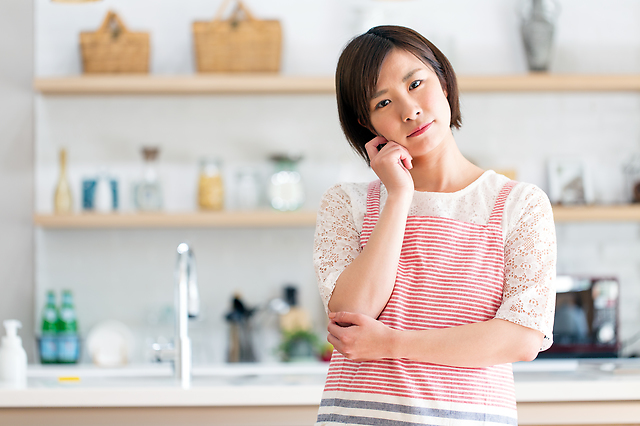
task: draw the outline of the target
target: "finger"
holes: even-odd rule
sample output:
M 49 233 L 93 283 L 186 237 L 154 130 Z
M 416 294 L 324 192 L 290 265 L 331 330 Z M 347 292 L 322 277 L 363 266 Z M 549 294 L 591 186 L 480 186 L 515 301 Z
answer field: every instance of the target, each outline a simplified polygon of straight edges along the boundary
M 385 144 L 389 141 L 387 139 L 382 136 L 376 136 L 375 138 L 368 142 L 372 147 L 377 149 L 378 146 L 384 144 Z
M 341 342 L 336 337 L 331 334 L 328 334 L 327 339 L 328 342 L 333 345 L 334 349 L 338 350 L 340 353 L 340 349 L 337 348 L 340 347 L 341 349 L 342 345 Z
M 337 323 L 348 323 L 354 325 L 362 325 L 362 314 L 342 311 L 343 312 L 337 312 L 335 317 L 331 320 Z
M 413 169 L 412 168 L 412 159 L 411 155 L 407 152 L 405 153 L 407 154 L 401 155 L 400 160 L 401 158 L 401 162 L 407 170 Z
M 404 160 L 408 158 L 410 167 L 412 166 L 411 163 L 412 158 L 407 149 L 403 146 L 393 141 L 388 141 L 384 147 L 380 150 L 381 154 L 383 152 L 391 158 L 396 158 L 398 163 L 405 165 Z
M 339 339 L 342 333 L 342 327 L 334 322 L 332 321 L 327 327 L 327 331 L 332 335 Z
M 387 143 L 387 141 L 384 137 L 380 136 L 378 136 L 373 139 L 365 144 L 365 148 L 369 157 L 370 162 L 378 153 L 378 151 L 377 147 L 382 144 Z
M 412 162 L 412 157 L 408 151 L 405 147 L 393 141 L 389 141 L 389 145 L 394 155 L 398 155 L 398 162 L 408 170 L 413 167 Z
M 398 143 L 394 142 L 390 142 L 389 145 L 393 146 L 394 154 L 398 155 L 398 161 L 405 169 L 410 170 L 413 168 L 413 158 L 407 149 L 403 146 Z

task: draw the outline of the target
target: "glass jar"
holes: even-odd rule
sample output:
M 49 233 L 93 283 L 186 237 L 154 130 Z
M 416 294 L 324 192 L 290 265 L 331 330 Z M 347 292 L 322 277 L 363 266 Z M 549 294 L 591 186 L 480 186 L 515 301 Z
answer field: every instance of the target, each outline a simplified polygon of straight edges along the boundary
M 275 209 L 281 211 L 293 211 L 299 209 L 303 204 L 305 200 L 305 193 L 303 183 L 300 175 L 297 169 L 297 165 L 301 158 L 300 156 L 278 154 L 271 157 L 275 167 L 275 171 L 270 178 L 268 186 L 268 195 L 271 206 Z
M 236 179 L 236 205 L 239 210 L 255 210 L 260 206 L 261 196 L 261 186 L 259 177 L 256 171 L 252 169 L 242 169 L 237 172 Z
M 221 165 L 221 161 L 217 159 L 202 159 L 200 162 L 200 168 L 198 184 L 198 207 L 203 210 L 218 211 L 224 209 L 224 189 Z
M 141 211 L 158 211 L 162 209 L 163 201 L 161 186 L 156 168 L 159 148 L 155 147 L 143 147 L 142 152 L 144 161 L 143 172 L 143 179 L 134 186 L 134 203 L 136 208 Z

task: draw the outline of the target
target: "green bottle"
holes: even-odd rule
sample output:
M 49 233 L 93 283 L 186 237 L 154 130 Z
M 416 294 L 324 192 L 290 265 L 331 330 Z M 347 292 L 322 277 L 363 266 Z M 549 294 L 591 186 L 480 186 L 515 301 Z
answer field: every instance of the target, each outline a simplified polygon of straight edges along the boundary
M 58 313 L 56 306 L 55 293 L 50 290 L 47 293 L 47 300 L 42 313 L 42 323 L 40 340 L 39 345 L 40 359 L 42 364 L 49 364 L 57 362 L 57 331 Z
M 57 357 L 58 363 L 76 363 L 79 358 L 79 340 L 76 313 L 74 306 L 72 292 L 65 289 L 62 293 L 62 303 L 59 309 L 59 315 L 57 325 L 58 348 L 57 353 Z

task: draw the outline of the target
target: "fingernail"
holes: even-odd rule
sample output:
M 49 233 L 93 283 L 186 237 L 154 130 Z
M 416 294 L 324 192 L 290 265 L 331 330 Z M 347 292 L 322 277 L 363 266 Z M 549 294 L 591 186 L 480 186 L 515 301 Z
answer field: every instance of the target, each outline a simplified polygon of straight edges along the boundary
M 336 313 L 334 312 L 332 312 L 328 314 L 329 318 L 334 318 L 336 315 Z

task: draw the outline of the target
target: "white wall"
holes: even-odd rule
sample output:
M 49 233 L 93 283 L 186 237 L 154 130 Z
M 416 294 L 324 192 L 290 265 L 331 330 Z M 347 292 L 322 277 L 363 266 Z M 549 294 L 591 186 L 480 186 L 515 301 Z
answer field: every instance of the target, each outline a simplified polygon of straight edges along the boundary
M 0 195 L 0 287 L 2 295 L 0 299 L 0 320 L 15 318 L 23 322 L 21 333 L 30 362 L 34 360 L 33 320 L 34 288 L 33 235 L 32 219 L 34 186 L 33 159 L 33 96 L 31 87 L 33 75 L 33 2 L 17 0 L 0 0 Z
M 245 4 L 259 17 L 280 19 L 283 26 L 283 74 L 332 75 L 339 51 L 349 38 L 370 25 L 385 23 L 407 25 L 430 37 L 451 55 L 459 73 L 479 73 L 524 72 L 526 67 L 518 31 L 518 0 L 410 0 L 385 2 L 377 0 L 247 0 Z M 175 0 L 108 0 L 79 6 L 55 4 L 48 0 L 36 0 L 36 75 L 64 75 L 81 72 L 76 39 L 79 31 L 92 31 L 99 26 L 107 10 L 112 9 L 120 12 L 125 23 L 133 31 L 150 31 L 152 36 L 152 72 L 164 74 L 189 73 L 194 71 L 190 29 L 192 21 L 212 19 L 222 1 L 196 0 L 181 1 Z M 552 70 L 558 72 L 636 72 L 640 66 L 640 54 L 637 48 L 640 32 L 637 24 L 640 14 L 640 4 L 634 0 L 560 0 L 561 10 L 558 24 L 556 52 Z
M 108 166 L 120 179 L 124 193 L 138 171 L 140 145 L 152 142 L 162 147 L 161 160 L 168 210 L 193 209 L 197 158 L 203 155 L 220 155 L 227 166 L 227 185 L 231 185 L 234 168 L 249 163 L 265 171 L 267 154 L 279 150 L 297 150 L 306 156 L 302 166 L 309 196 L 306 207 L 314 209 L 323 190 L 340 179 L 367 179 L 371 176 L 348 149 L 339 128 L 333 97 L 326 95 L 305 96 L 64 96 L 36 97 L 36 211 L 49 212 L 56 173 L 56 152 L 62 145 L 69 149 L 71 175 L 78 199 L 80 178 Z M 36 296 L 38 308 L 47 288 L 73 288 L 84 331 L 101 319 L 116 318 L 136 327 L 146 337 L 155 333 L 148 316 L 171 302 L 173 251 L 177 242 L 187 238 L 194 243 L 198 257 L 206 317 L 198 329 L 203 362 L 223 359 L 224 324 L 221 317 L 233 292 L 239 289 L 253 305 L 277 294 L 284 282 L 299 283 L 303 301 L 321 328 L 322 316 L 311 265 L 312 229 L 288 230 L 37 231 Z M 581 157 L 591 166 L 597 202 L 623 202 L 621 163 L 640 148 L 640 96 L 634 93 L 543 93 L 539 94 L 463 94 L 462 99 L 464 127 L 456 136 L 462 150 L 484 168 L 516 168 L 520 180 L 532 182 L 546 189 L 545 162 L 552 157 Z M 295 75 L 332 75 L 341 47 L 364 26 L 378 23 L 382 14 L 386 22 L 411 26 L 434 40 L 450 56 L 459 74 L 521 73 L 527 71 L 519 35 L 515 0 L 413 0 L 390 2 L 367 0 L 246 0 L 246 4 L 260 17 L 281 19 L 284 33 L 282 74 Z M 78 31 L 96 29 L 108 9 L 116 9 L 132 30 L 151 31 L 153 74 L 193 74 L 190 23 L 211 18 L 221 1 L 188 0 L 109 0 L 87 5 L 58 5 L 46 0 L 37 0 L 35 16 L 36 43 L 35 66 L 37 76 L 79 74 Z M 552 71 L 570 73 L 640 73 L 640 3 L 632 0 L 563 0 Z M 640 235 L 637 224 L 559 225 L 559 273 L 612 274 L 621 277 L 623 289 L 623 338 L 640 330 Z

